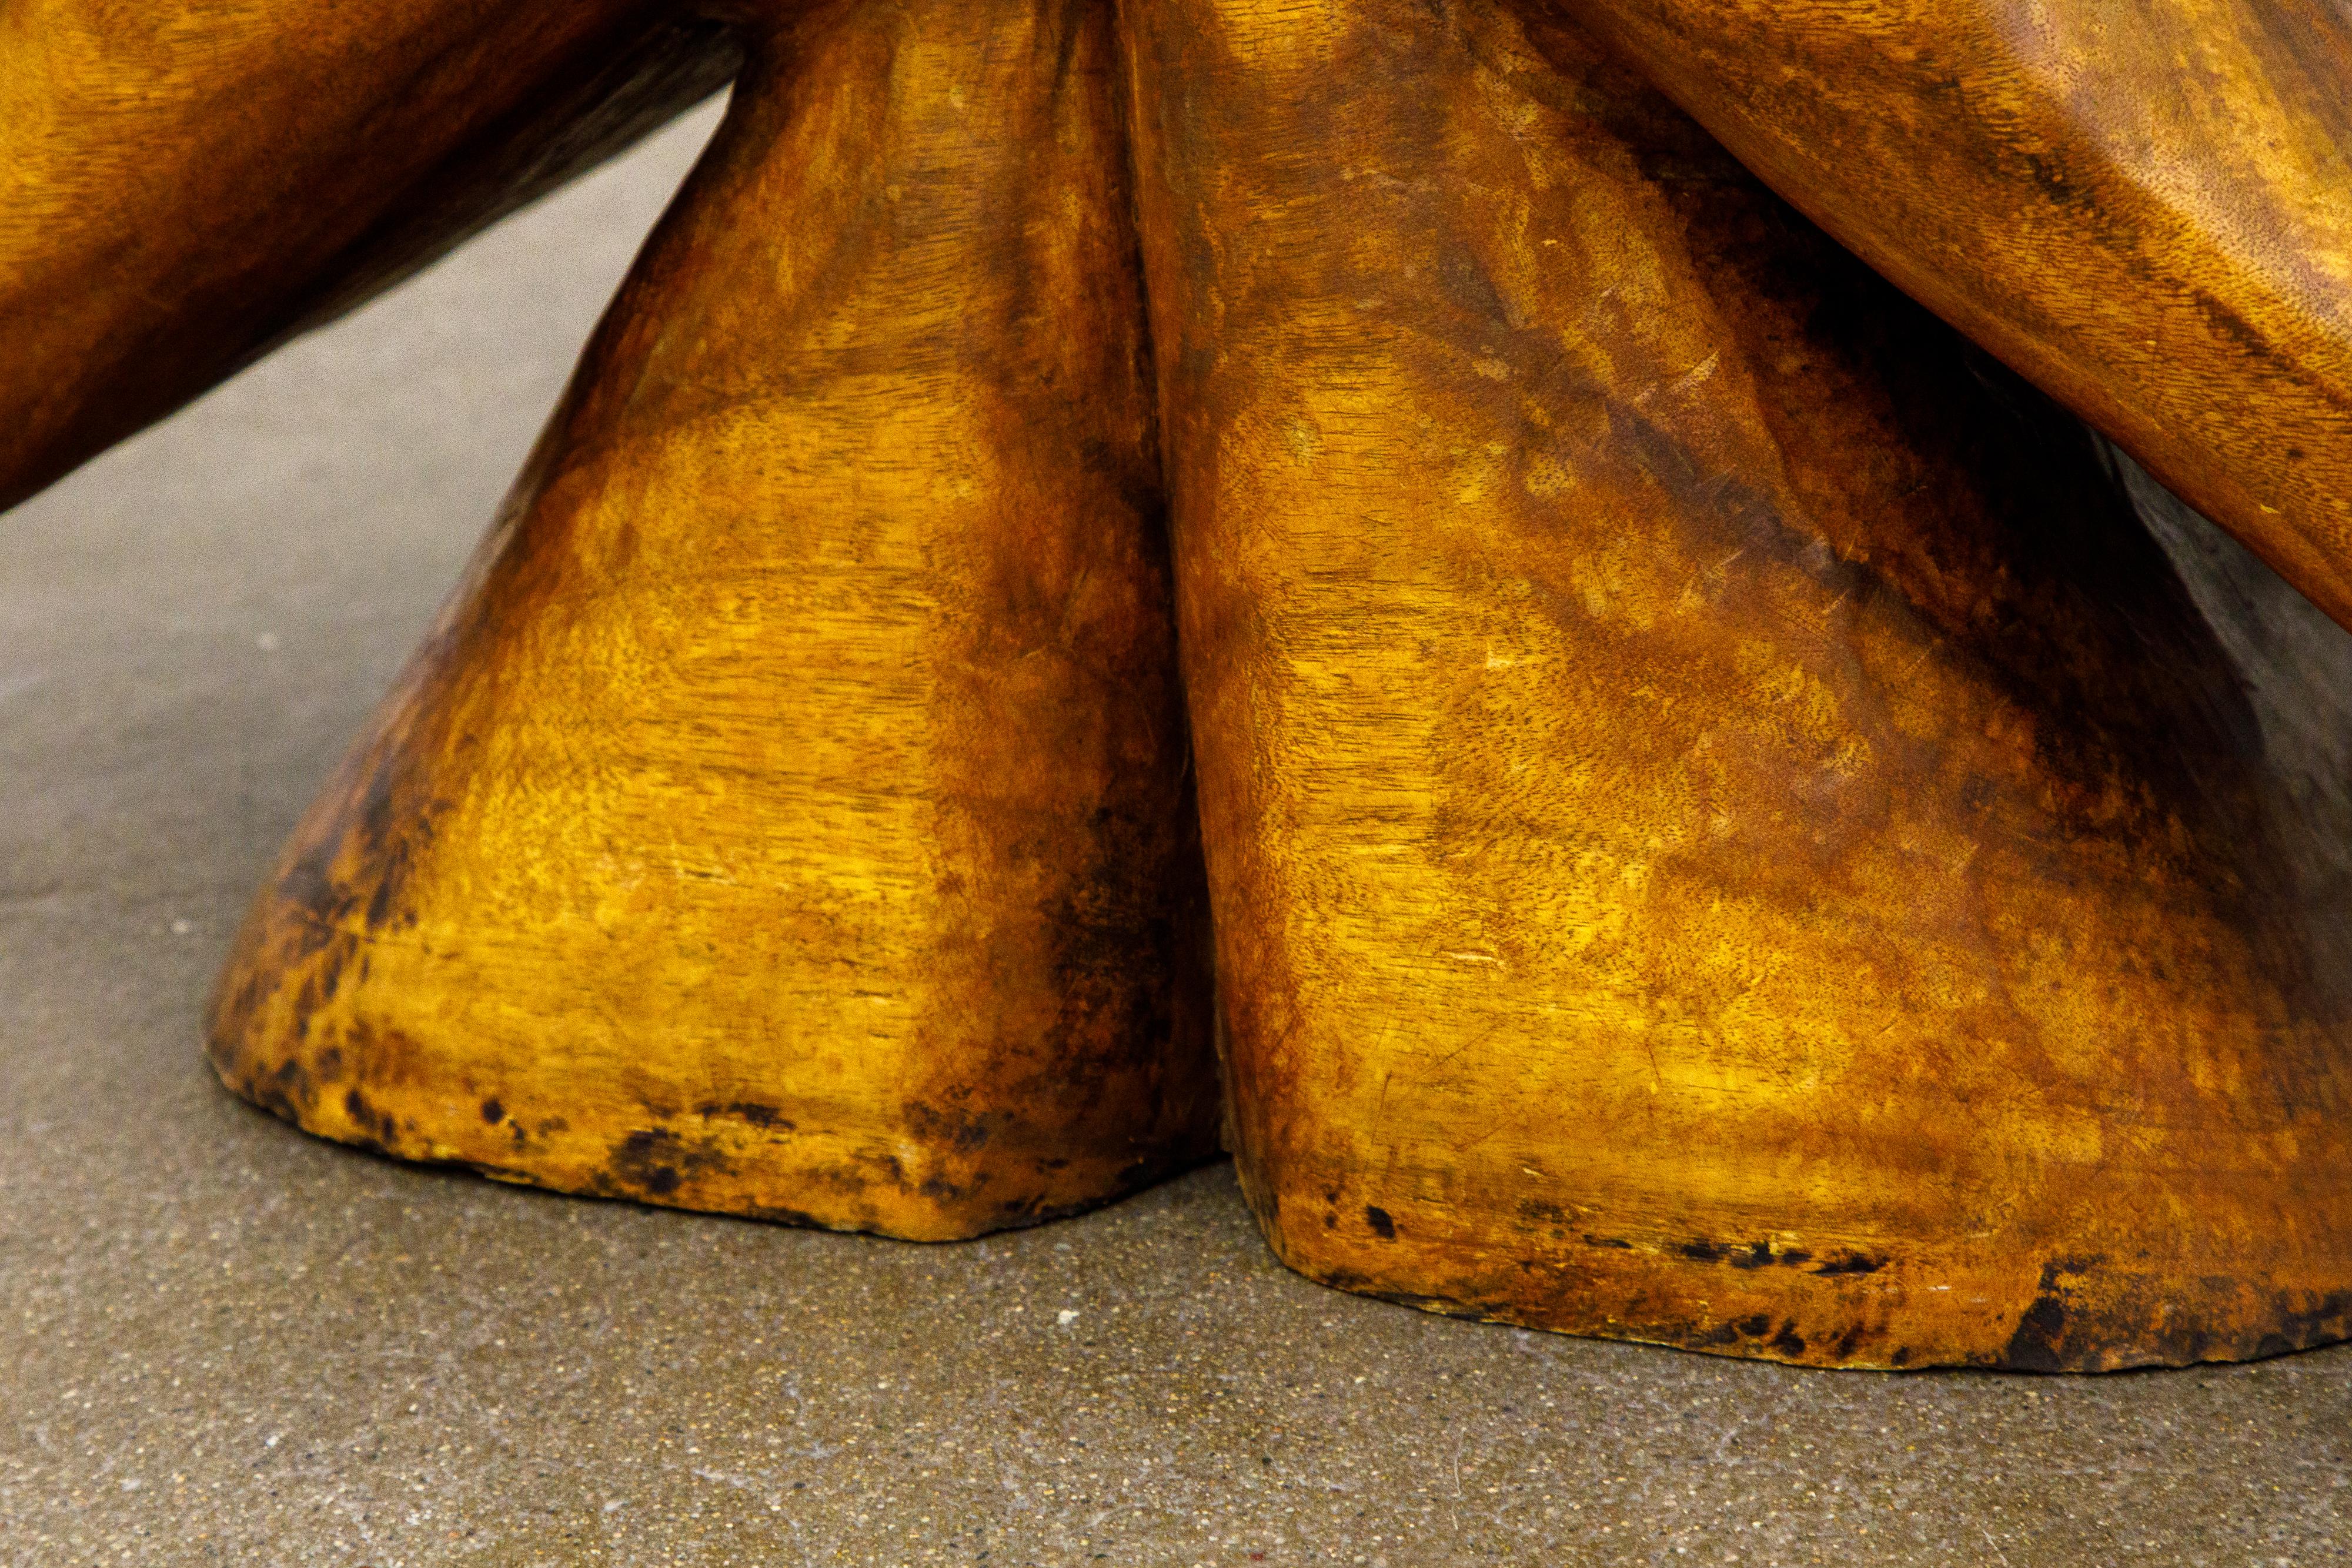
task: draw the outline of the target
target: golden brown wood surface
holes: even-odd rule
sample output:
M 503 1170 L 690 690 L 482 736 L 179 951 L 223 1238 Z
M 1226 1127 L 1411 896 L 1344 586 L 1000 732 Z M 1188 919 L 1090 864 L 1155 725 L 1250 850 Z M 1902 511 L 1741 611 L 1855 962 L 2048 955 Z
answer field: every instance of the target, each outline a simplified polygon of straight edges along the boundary
M 485 5 L 461 0 L 183 0 L 148 6 L 105 0 L 6 0 L 0 4 L 0 509 L 194 396 L 273 344 L 354 304 L 516 204 L 579 172 L 720 86 L 735 69 L 737 46 L 720 27 L 654 0 Z
M 2339 0 L 1531 0 L 1574 15 L 1613 39 L 1753 170 L 1889 277 L 2119 441 L 2182 497 L 2231 530 L 2340 621 L 2352 625 L 2352 12 Z
M 1108 9 L 1084 0 L 912 0 L 760 28 L 730 117 L 619 296 L 475 572 L 362 745 L 300 830 L 225 976 L 213 1033 L 215 1063 L 238 1091 L 326 1135 L 564 1189 L 932 1239 L 967 1235 L 1093 1204 L 1213 1154 L 1215 1114 L 1200 872 L 1178 685 Z
M 2105 428 L 2344 619 L 2347 280 L 2341 13 L 2178 0 L 2114 9 L 1934 0 L 1689 7 L 1660 0 L 862 0 L 555 8 L 201 0 L 136 17 L 90 0 L 0 3 L 0 502 L 23 493 L 748 63 L 721 131 L 622 288 L 513 496 L 425 648 L 299 830 L 237 941 L 211 1021 L 214 1061 L 235 1090 L 322 1135 L 554 1188 L 929 1239 L 965 1236 L 1095 1204 L 1213 1153 L 1222 1065 L 1243 1185 L 1278 1254 L 1315 1279 L 1452 1313 L 1813 1364 L 2090 1369 L 2267 1354 L 2352 1333 L 2352 633 L 1788 206 L 1610 47 L 1627 51 L 1869 262 Z
M 2352 884 L 2342 873 L 2352 821 L 2342 751 L 2295 754 L 2248 696 L 2260 661 L 2217 625 L 2073 421 L 2007 379 L 1778 203 L 1659 96 L 1562 26 L 1528 33 L 1491 0 L 1144 0 L 1129 7 L 1141 217 L 1234 1118 L 1243 1184 L 1278 1253 L 1316 1279 L 1455 1313 L 1811 1364 L 2091 1368 L 2266 1354 L 2352 1331 Z M 2342 695 L 2288 684 L 2263 696 L 2295 724 L 2343 727 Z

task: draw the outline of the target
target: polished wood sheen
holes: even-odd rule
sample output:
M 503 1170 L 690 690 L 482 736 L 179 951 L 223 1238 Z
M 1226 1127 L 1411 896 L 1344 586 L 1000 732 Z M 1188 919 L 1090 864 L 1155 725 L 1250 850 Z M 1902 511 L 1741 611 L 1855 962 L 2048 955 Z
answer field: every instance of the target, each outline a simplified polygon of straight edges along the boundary
M 2075 423 L 1990 366 L 1779 204 L 1665 101 L 1563 26 L 1530 31 L 1489 0 L 1161 0 L 1130 8 L 1140 203 L 1237 1152 L 1244 1187 L 1279 1255 L 1316 1279 L 1453 1313 L 1825 1365 L 2094 1368 L 2263 1354 L 2352 1330 L 2352 998 L 2343 761 L 2285 755 L 2250 706 L 2242 665 Z M 2338 694 L 2273 692 L 2297 720 L 2343 725 Z
M 503 213 L 584 169 L 725 83 L 740 52 L 726 30 L 658 0 L 190 0 L 130 5 L 116 0 L 6 0 L 0 9 L 0 508 L 193 397 L 274 344 L 362 300 Z
M 2340 0 L 1530 0 L 1583 20 L 1621 47 L 1749 167 L 1893 280 L 2119 441 L 2180 496 L 2228 528 L 2336 617 L 2352 626 L 2352 10 Z
M 729 118 L 622 291 L 475 572 L 362 745 L 301 828 L 238 943 L 212 1026 L 215 1061 L 238 1091 L 325 1135 L 548 1186 L 934 1240 L 1026 1222 L 1097 1202 L 1213 1154 L 1215 1117 L 1200 875 L 1172 635 L 1108 11 L 1084 0 L 914 0 L 824 9 L 804 26 L 761 26 Z
M 210 1025 L 214 1062 L 236 1092 L 326 1137 L 563 1190 L 936 1240 L 1071 1212 L 1213 1155 L 1223 1127 L 1274 1249 L 1311 1278 L 1444 1312 L 1814 1365 L 2091 1370 L 2263 1355 L 2352 1335 L 2352 632 L 2000 361 L 2073 404 L 2342 618 L 2347 610 L 2342 14 L 2211 0 L 1680 5 L 1672 0 L 747 0 L 710 8 L 186 0 L 139 16 L 88 0 L 0 5 L 0 499 L 24 492 L 746 64 L 722 129 L 623 287 L 509 502 L 426 644 L 290 843 L 235 946 Z

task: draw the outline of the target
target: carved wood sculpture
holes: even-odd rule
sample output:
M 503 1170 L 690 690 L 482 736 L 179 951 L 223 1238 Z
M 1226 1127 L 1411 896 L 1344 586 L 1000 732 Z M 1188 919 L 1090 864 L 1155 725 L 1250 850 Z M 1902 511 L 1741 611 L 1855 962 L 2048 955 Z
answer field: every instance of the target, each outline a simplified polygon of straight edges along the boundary
M 936 1239 L 1090 1206 L 1213 1153 L 1219 1082 L 1244 1187 L 1277 1253 L 1310 1277 L 1451 1312 L 1815 1364 L 2084 1368 L 2251 1356 L 2352 1335 L 2352 635 L 1773 196 L 1576 21 L 1586 16 L 1845 242 L 2116 437 L 2342 614 L 2345 315 L 2341 17 L 2300 10 L 2288 53 L 2222 0 L 2172 0 L 2157 32 L 2224 20 L 2197 92 L 2154 106 L 2167 68 L 1989 119 L 1977 77 L 2023 13 L 1990 1 L 1840 9 L 1477 0 L 862 0 L 728 8 L 722 29 L 656 6 L 508 7 L 188 4 L 126 50 L 110 9 L 59 0 L 0 12 L 0 314 L 11 343 L 0 493 L 13 498 L 571 171 L 745 61 L 724 126 L 630 275 L 465 585 L 264 890 L 221 984 L 211 1049 L 230 1085 L 314 1133 L 562 1189 Z M 2085 1 L 2036 7 L 2045 49 L 2089 36 Z M 2073 171 L 2158 171 L 2170 206 Z M 1814 113 L 1768 107 L 1819 63 Z
M 2338 620 L 2352 623 L 2352 14 L 2337 0 L 1550 0 L 1616 42 L 1754 171 L 1885 275 L 2120 442 L 2177 492 L 2236 534 Z

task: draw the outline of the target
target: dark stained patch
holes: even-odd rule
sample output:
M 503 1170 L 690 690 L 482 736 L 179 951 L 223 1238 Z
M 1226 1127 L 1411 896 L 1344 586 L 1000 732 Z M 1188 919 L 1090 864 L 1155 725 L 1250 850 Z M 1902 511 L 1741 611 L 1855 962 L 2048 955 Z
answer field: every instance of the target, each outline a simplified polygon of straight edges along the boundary
M 2066 1364 L 2060 1348 L 2064 1335 L 2068 1313 L 2066 1293 L 2058 1282 L 2061 1274 L 2081 1274 L 2092 1265 L 2083 1260 L 2063 1259 L 2045 1261 L 2040 1279 L 2036 1300 L 2025 1310 L 2001 1356 L 2002 1364 L 2022 1370 L 2054 1372 L 2064 1370 Z
M 505 1108 L 495 1096 L 482 1101 L 480 1107 L 480 1113 L 485 1123 L 495 1125 L 505 1119 Z
M 2315 1297 L 2303 1297 L 2301 1305 L 2290 1305 L 2300 1293 L 2281 1292 L 2273 1299 L 2273 1314 L 2279 1329 L 2263 1339 L 2255 1354 L 2264 1355 L 2310 1348 L 2352 1337 L 2352 1291 L 2333 1291 Z
M 2251 360 L 2259 363 L 2271 360 L 2274 356 L 2270 342 L 2262 332 L 2235 309 L 2215 296 L 2201 288 L 2192 291 L 2191 301 L 2218 333 L 2229 339 Z
M 345 1140 L 373 1152 L 389 1155 L 398 1131 L 398 1122 L 392 1113 L 374 1107 L 359 1088 L 354 1087 L 347 1092 L 342 1103 L 344 1111 L 352 1123 L 362 1132 Z
M 1816 1276 L 1865 1275 L 1885 1268 L 1887 1259 L 1850 1251 L 1815 1264 L 1814 1253 L 1796 1247 L 1775 1252 L 1768 1240 L 1759 1240 L 1743 1245 L 1699 1239 L 1680 1245 L 1675 1249 L 1681 1257 L 1702 1262 L 1727 1262 L 1735 1269 L 1751 1270 L 1771 1268 L 1804 1269 Z M 1583 1239 L 1589 1246 L 1632 1247 L 1631 1242 L 1587 1235 Z
M 783 1116 L 776 1107 L 761 1103 L 740 1101 L 725 1103 L 706 1103 L 696 1107 L 697 1114 L 705 1121 L 726 1118 L 737 1120 L 765 1129 L 793 1130 L 795 1124 Z
M 1776 1352 L 1793 1359 L 1804 1355 L 1808 1343 L 1797 1332 L 1793 1322 L 1782 1323 L 1779 1332 L 1769 1343 Z
M 726 1161 L 718 1152 L 686 1142 L 667 1129 L 641 1129 L 631 1132 L 607 1158 L 608 1170 L 625 1193 L 665 1197 L 673 1195 L 686 1182 L 709 1172 L 726 1170 Z
M 1850 1252 L 1839 1258 L 1826 1260 L 1811 1271 L 1821 1276 L 1865 1275 L 1878 1271 L 1885 1266 L 1887 1259 Z
M 399 884 L 390 876 L 385 876 L 378 884 L 366 907 L 364 917 L 370 930 L 382 930 L 392 922 L 396 906 L 394 901 L 400 890 Z
M 1396 1228 L 1391 1216 L 1382 1208 L 1373 1206 L 1367 1206 L 1364 1212 L 1366 1221 L 1372 1230 L 1382 1239 L 1391 1240 L 1395 1239 Z
M 972 1113 L 961 1111 L 943 1112 L 920 1103 L 911 1103 L 904 1112 L 909 1130 L 931 1145 L 961 1152 L 981 1147 L 1013 1120 L 1011 1114 L 1003 1110 Z
M 290 1058 L 278 1067 L 271 1076 L 272 1084 L 284 1102 L 296 1108 L 307 1108 L 315 1095 L 308 1073 L 299 1061 Z
M 299 1061 L 290 1060 L 266 1073 L 257 1068 L 238 1076 L 236 1091 L 258 1106 L 281 1118 L 299 1124 L 302 1113 L 316 1095 Z

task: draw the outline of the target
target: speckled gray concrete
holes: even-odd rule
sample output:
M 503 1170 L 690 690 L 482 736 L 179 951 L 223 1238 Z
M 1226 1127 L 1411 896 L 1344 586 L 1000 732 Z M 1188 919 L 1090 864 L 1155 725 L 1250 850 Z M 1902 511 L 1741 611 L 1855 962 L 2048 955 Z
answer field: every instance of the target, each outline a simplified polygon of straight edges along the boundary
M 389 1164 L 310 1140 L 228 1098 L 200 1062 L 196 1028 L 209 977 L 268 858 L 426 621 L 522 454 L 605 292 L 709 125 L 708 113 L 0 521 L 0 1563 L 382 1564 L 1751 1563 L 2336 1564 L 2352 1559 L 2352 1354 L 2099 1380 L 1811 1373 L 1456 1323 L 1327 1291 L 1285 1273 L 1262 1249 L 1222 1166 L 1080 1221 L 932 1249 L 551 1197 Z

